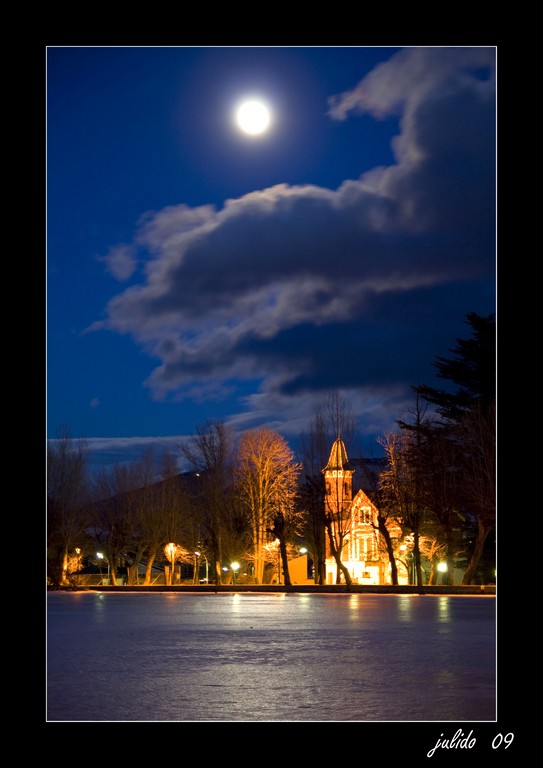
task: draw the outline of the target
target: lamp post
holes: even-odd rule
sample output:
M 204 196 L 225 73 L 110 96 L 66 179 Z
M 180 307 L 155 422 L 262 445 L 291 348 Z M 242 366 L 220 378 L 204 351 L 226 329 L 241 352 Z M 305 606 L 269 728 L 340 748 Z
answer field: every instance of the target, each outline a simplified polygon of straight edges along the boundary
M 167 556 L 171 563 L 170 581 L 170 585 L 173 585 L 174 565 L 175 563 L 176 547 L 175 543 L 171 542 L 165 546 L 165 552 Z
M 99 552 L 96 552 L 97 556 L 99 560 L 105 559 L 107 564 L 107 582 L 109 585 L 110 579 L 110 564 L 109 560 L 103 553 Z
M 407 577 L 407 583 L 411 585 L 411 565 L 409 555 L 411 554 L 407 550 L 407 546 L 403 543 L 399 548 L 403 555 L 405 556 L 406 560 L 402 561 L 406 569 Z
M 280 545 L 280 541 L 278 538 L 274 541 L 277 547 L 277 584 L 280 585 L 281 583 L 281 556 Z
M 207 557 L 204 553 L 205 565 L 205 583 L 208 583 L 208 576 L 209 566 Z M 195 555 L 198 559 L 201 555 L 200 551 L 195 551 Z
M 309 567 L 309 558 L 306 558 L 306 562 L 305 577 L 306 580 L 310 578 Z M 299 551 L 300 555 L 305 556 L 303 555 L 308 555 L 308 549 L 304 546 L 302 546 Z
M 231 567 L 233 574 L 232 584 L 235 585 L 235 581 L 236 573 L 239 569 L 241 565 L 237 562 L 232 562 L 230 567 Z
M 194 567 L 193 580 L 193 584 L 198 584 L 199 582 L 200 561 L 199 560 L 201 553 L 195 550 L 194 555 Z

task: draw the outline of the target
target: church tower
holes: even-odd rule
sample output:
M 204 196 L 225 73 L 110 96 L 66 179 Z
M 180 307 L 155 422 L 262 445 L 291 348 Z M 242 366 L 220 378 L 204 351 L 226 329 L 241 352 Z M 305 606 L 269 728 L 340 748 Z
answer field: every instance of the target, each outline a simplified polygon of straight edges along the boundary
M 377 521 L 377 509 L 363 490 L 359 489 L 353 499 L 353 477 L 355 470 L 349 462 L 346 449 L 338 431 L 338 436 L 332 447 L 328 463 L 322 471 L 325 482 L 325 490 L 324 501 L 327 531 L 325 567 L 327 584 L 339 583 L 345 578 L 346 569 L 353 584 L 383 584 L 390 583 L 390 565 L 387 554 L 383 552 L 380 541 L 381 535 Z M 402 536 L 401 528 L 393 522 L 386 525 L 392 539 L 400 540 Z M 338 556 L 343 568 L 337 562 Z
M 325 481 L 325 498 L 326 512 L 335 515 L 350 514 L 353 498 L 352 491 L 352 479 L 354 472 L 349 463 L 345 446 L 339 434 L 333 445 L 327 465 L 323 470 Z

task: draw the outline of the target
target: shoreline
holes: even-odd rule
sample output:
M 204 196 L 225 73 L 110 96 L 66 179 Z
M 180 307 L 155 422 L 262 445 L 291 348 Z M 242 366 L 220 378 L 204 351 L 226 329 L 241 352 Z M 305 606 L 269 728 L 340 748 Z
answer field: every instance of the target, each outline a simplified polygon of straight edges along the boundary
M 115 585 L 47 587 L 47 592 L 105 592 L 158 593 L 171 592 L 205 594 L 230 593 L 254 593 L 258 594 L 279 593 L 289 594 L 293 593 L 348 594 L 407 594 L 430 595 L 496 596 L 496 585 L 460 585 L 456 586 L 436 585 L 417 586 L 413 585 L 364 585 L 354 584 L 349 587 L 345 585 L 325 585 L 301 584 L 292 586 L 278 585 L 166 585 Z

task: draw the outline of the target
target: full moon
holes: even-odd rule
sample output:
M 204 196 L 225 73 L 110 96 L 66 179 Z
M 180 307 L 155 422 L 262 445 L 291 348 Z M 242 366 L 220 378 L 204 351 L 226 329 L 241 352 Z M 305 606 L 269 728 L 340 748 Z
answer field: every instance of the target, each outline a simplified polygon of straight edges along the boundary
M 251 100 L 241 104 L 237 111 L 236 115 L 237 123 L 242 131 L 250 135 L 257 135 L 266 131 L 270 123 L 271 116 L 269 111 L 265 104 L 259 101 Z

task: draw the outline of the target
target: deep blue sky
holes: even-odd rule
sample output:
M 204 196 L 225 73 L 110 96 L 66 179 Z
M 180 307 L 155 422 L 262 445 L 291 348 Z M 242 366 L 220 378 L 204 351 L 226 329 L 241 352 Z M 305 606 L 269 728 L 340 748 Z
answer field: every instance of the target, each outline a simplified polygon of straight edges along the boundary
M 495 311 L 495 48 L 249 47 L 52 47 L 47 48 L 47 435 L 53 439 L 61 426 L 88 440 L 94 466 L 134 458 L 150 440 L 178 451 L 182 439 L 207 420 L 223 419 L 241 430 L 265 424 L 294 442 L 328 393 L 342 393 L 358 418 L 360 453 L 380 454 L 376 439 L 414 408 L 410 386 L 433 381 L 435 356 L 448 354 L 456 338 L 470 336 L 465 316 L 472 311 L 485 315 Z M 243 96 L 259 94 L 274 113 L 270 130 L 263 137 L 247 138 L 233 123 L 233 109 Z

